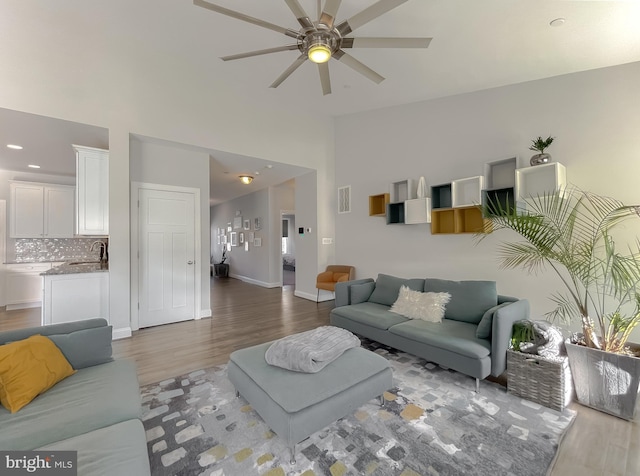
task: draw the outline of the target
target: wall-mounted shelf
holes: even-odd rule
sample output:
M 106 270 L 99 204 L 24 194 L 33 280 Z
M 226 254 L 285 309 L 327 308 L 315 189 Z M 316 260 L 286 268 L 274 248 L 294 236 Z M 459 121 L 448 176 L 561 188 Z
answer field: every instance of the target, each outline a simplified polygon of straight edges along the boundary
M 452 207 L 452 187 L 451 183 L 449 183 L 431 187 L 431 198 L 432 210 L 439 209 L 446 209 Z
M 445 209 L 432 209 L 431 218 L 431 234 L 453 234 L 476 233 L 483 232 L 487 220 L 483 218 L 481 208 L 477 206 L 466 207 Z
M 419 198 L 411 200 L 404 201 L 405 223 L 408 224 L 412 224 L 431 223 L 431 207 L 430 198 Z
M 405 202 L 400 203 L 391 203 L 387 204 L 386 217 L 386 224 L 405 224 Z
M 483 190 L 483 197 L 482 204 L 486 214 L 491 215 L 508 214 L 512 212 L 515 207 L 515 196 L 514 187 L 508 187 L 503 189 Z
M 382 217 L 386 216 L 386 207 L 390 202 L 390 195 L 388 192 L 383 194 L 369 196 L 369 216 L 377 216 Z
M 566 186 L 566 169 L 561 163 L 550 163 L 516 170 L 516 177 L 515 190 L 516 200 L 519 202 L 535 197 L 557 192 Z
M 417 190 L 417 186 L 416 182 L 412 179 L 407 179 L 402 181 L 392 183 L 390 186 L 390 203 L 398 203 L 417 198 L 416 192 Z
M 484 176 L 477 176 L 463 179 L 453 180 L 451 184 L 452 207 L 455 208 L 481 205 Z
M 499 160 L 489 162 L 484 164 L 484 176 L 485 188 L 488 190 L 495 190 L 515 187 L 515 172 L 517 168 L 517 158 L 515 157 Z

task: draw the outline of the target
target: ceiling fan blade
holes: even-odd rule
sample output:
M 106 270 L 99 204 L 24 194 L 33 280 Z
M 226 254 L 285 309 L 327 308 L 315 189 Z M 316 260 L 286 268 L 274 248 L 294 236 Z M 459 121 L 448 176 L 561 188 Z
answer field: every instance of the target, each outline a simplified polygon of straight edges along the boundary
M 385 78 L 374 71 L 350 55 L 341 50 L 337 50 L 333 55 L 333 57 L 345 64 L 366 77 L 377 84 L 381 83 Z
M 373 20 L 404 3 L 409 0 L 379 0 L 379 1 L 343 22 L 337 27 L 340 33 L 344 36 L 348 34 L 367 23 Z
M 308 59 L 307 55 L 301 54 L 274 82 L 269 86 L 272 88 L 276 88 L 283 82 L 303 63 Z
M 343 38 L 341 45 L 342 48 L 427 48 L 433 38 L 371 38 L 359 37 L 357 38 Z
M 330 29 L 334 28 L 333 27 L 336 15 L 339 8 L 342 0 L 327 0 L 321 15 L 320 14 L 319 22 L 325 25 Z
M 328 63 L 319 63 L 318 66 L 321 83 L 322 88 L 323 92 L 323 95 L 331 94 L 331 84 L 329 70 Z
M 306 29 L 315 29 L 313 23 L 304 9 L 300 4 L 298 0 L 285 0 L 288 6 L 302 27 Z
M 238 54 L 221 57 L 222 61 L 227 61 L 241 59 L 256 56 L 273 53 L 279 52 L 286 51 L 298 50 L 298 44 L 293 44 L 295 45 L 290 45 L 260 50 L 253 51 L 245 53 Z
M 322 11 L 322 4 L 321 6 L 322 0 L 317 0 L 317 14 L 316 18 L 320 18 Z
M 206 2 L 203 0 L 193 0 L 194 5 L 243 21 L 254 24 L 258 26 L 272 30 L 293 38 L 298 38 L 299 34 L 298 32 L 290 29 L 284 28 L 266 21 L 249 16 L 242 13 L 238 12 L 216 5 Z

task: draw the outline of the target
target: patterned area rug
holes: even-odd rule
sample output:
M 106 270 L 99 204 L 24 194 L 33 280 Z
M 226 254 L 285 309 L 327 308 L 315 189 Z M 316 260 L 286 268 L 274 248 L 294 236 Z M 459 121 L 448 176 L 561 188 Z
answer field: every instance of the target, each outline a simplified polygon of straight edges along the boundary
M 383 408 L 375 399 L 297 445 L 297 462 L 291 465 L 287 448 L 242 397 L 236 399 L 234 389 L 226 376 L 226 365 L 202 370 L 141 388 L 152 475 L 205 475 L 210 476 L 283 475 L 398 475 L 402 476 L 429 475 L 544 475 L 553 459 L 561 436 L 574 419 L 575 413 L 568 410 L 561 413 L 508 394 L 502 386 L 482 380 L 479 395 L 474 392 L 474 379 L 379 344 L 363 340 L 363 345 L 392 361 L 395 386 L 386 393 Z

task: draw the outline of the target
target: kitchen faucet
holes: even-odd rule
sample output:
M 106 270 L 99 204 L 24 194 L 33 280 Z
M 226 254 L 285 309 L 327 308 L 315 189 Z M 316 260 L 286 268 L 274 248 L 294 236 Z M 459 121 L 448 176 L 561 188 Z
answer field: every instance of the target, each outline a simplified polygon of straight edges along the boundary
M 105 263 L 108 262 L 108 244 L 101 240 L 96 240 L 91 244 L 90 251 L 94 251 L 95 244 L 100 246 L 100 253 L 99 257 L 101 263 Z

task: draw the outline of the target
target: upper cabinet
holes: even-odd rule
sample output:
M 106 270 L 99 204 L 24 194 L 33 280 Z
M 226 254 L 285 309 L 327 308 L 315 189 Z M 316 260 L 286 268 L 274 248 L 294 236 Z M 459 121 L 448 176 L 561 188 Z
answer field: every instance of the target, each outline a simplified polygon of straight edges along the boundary
M 12 181 L 10 181 L 10 238 L 69 238 L 74 236 L 74 186 Z
M 82 235 L 108 235 L 109 229 L 109 150 L 73 145 L 76 155 L 77 186 L 76 190 L 77 234 Z

